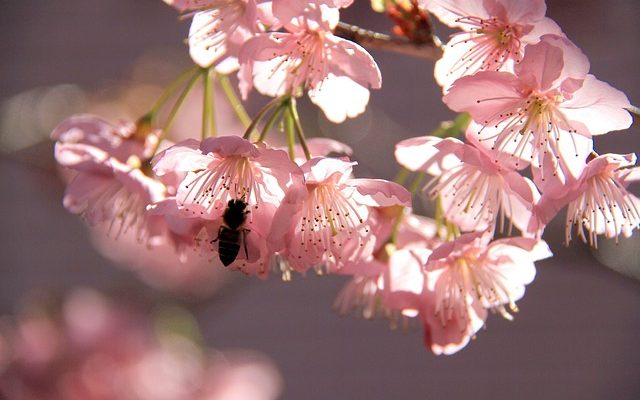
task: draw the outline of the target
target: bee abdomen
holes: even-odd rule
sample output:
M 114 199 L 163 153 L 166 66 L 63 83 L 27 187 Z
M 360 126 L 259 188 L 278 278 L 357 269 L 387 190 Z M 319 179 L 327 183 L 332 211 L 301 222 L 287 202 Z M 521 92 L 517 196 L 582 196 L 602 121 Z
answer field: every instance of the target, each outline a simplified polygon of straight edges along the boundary
M 240 246 L 240 230 L 232 230 L 227 228 L 223 228 L 219 235 L 219 242 L 218 251 L 220 260 L 225 267 L 229 265 L 235 261 L 239 252 Z

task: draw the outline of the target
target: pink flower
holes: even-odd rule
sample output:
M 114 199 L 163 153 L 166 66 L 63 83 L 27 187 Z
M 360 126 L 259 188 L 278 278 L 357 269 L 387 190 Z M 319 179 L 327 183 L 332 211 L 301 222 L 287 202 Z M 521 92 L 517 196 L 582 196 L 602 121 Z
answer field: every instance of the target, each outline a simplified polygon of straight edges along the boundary
M 85 114 L 78 114 L 67 118 L 54 128 L 50 137 L 61 145 L 56 147 L 56 159 L 60 159 L 63 164 L 75 164 L 82 162 L 74 150 L 77 149 L 81 151 L 94 148 L 102 151 L 122 162 L 126 162 L 132 155 L 142 159 L 149 156 L 148 151 L 156 142 L 156 136 L 152 134 L 143 139 L 134 137 L 136 127 L 134 123 L 120 122 L 116 126 L 96 116 Z
M 117 127 L 97 118 L 89 116 L 74 116 L 62 122 L 52 133 L 52 138 L 57 140 L 55 154 L 58 164 L 78 172 L 66 188 L 63 204 L 71 213 L 82 215 L 91 226 L 107 223 L 109 233 L 117 237 L 131 228 L 139 241 L 152 244 L 162 236 L 164 227 L 162 220 L 147 214 L 146 205 L 161 200 L 166 196 L 166 187 L 151 175 L 144 162 L 145 156 L 155 139 L 144 143 L 133 137 L 133 126 Z
M 535 273 L 534 262 L 552 256 L 551 252 L 545 242 L 526 238 L 511 238 L 498 240 L 488 243 L 489 236 L 482 233 L 469 233 L 461 236 L 453 242 L 446 243 L 435 249 L 426 262 L 427 278 L 426 309 L 423 315 L 425 323 L 425 342 L 435 354 L 452 354 L 466 345 L 471 337 L 483 326 L 489 309 L 499 312 L 505 318 L 512 319 L 505 306 L 509 307 L 512 311 L 518 311 L 515 302 L 524 295 L 526 285 L 534 279 Z
M 273 247 L 280 249 L 280 253 L 294 270 L 305 271 L 311 267 L 319 267 L 324 265 L 329 272 L 335 272 L 350 264 L 358 262 L 372 255 L 376 241 L 371 229 L 371 207 L 387 207 L 397 205 L 410 206 L 410 194 L 398 184 L 376 179 L 351 179 L 352 167 L 354 163 L 339 159 L 319 157 L 311 160 L 302 166 L 305 176 L 306 188 L 290 192 L 280 208 L 276 213 L 270 238 Z
M 628 128 L 632 121 L 630 114 L 624 109 L 630 105 L 623 93 L 587 74 L 589 67 L 588 61 L 581 51 L 565 38 L 545 34 L 540 43 L 527 46 L 524 57 L 515 68 L 515 74 L 504 72 L 486 71 L 457 80 L 443 100 L 452 109 L 459 112 L 467 111 L 481 127 L 477 129 L 479 141 L 500 152 L 511 155 L 513 159 L 534 160 L 533 168 L 542 168 L 541 174 L 544 179 L 556 174 L 578 177 L 592 148 L 592 135 L 604 134 L 610 131 Z M 555 161 L 552 165 L 543 163 L 545 153 L 550 153 Z
M 424 290 L 425 274 L 423 266 L 434 247 L 440 244 L 437 238 L 435 220 L 405 212 L 398 227 L 396 244 L 387 243 L 378 247 L 371 258 L 349 266 L 339 272 L 343 275 L 353 275 L 351 279 L 339 293 L 333 305 L 341 314 L 346 314 L 355 309 L 360 310 L 365 318 L 380 316 L 390 320 L 393 325 L 399 323 L 410 324 L 410 319 L 416 317 L 423 308 L 421 296 Z
M 562 35 L 561 30 L 551 19 L 545 17 L 546 7 L 544 0 L 521 1 L 497 0 L 492 2 L 467 0 L 423 0 L 424 7 L 448 26 L 459 28 L 464 31 L 452 35 L 452 39 L 446 44 L 443 56 L 435 65 L 435 77 L 445 93 L 453 82 L 463 76 L 472 75 L 479 71 L 513 71 L 514 65 L 520 62 L 526 45 L 537 43 L 542 35 L 549 34 Z
M 190 54 L 194 62 L 200 66 L 205 68 L 217 63 L 216 69 L 222 73 L 228 73 L 238 68 L 237 55 L 242 44 L 257 31 L 260 14 L 255 0 L 163 0 L 168 4 L 189 15 L 193 15 L 193 20 L 190 28 L 189 37 Z
M 154 171 L 161 177 L 171 173 L 180 172 L 187 173 L 178 188 L 175 196 L 160 204 L 157 213 L 175 218 L 177 223 L 184 218 L 199 218 L 205 224 L 212 242 L 219 236 L 219 230 L 223 222 L 222 218 L 230 201 L 241 201 L 246 203 L 246 221 L 240 228 L 243 242 L 233 268 L 263 276 L 267 275 L 273 253 L 267 246 L 267 238 L 276 210 L 285 197 L 286 192 L 297 186 L 302 187 L 302 174 L 297 165 L 291 162 L 284 151 L 268 148 L 264 145 L 257 146 L 246 140 L 236 136 L 225 136 L 216 138 L 209 138 L 200 143 L 193 139 L 184 141 L 165 150 L 154 159 Z M 243 247 L 246 243 L 246 255 Z
M 453 138 L 442 139 L 426 136 L 406 140 L 396 144 L 396 158 L 400 164 L 411 170 L 421 170 L 437 177 L 427 186 L 429 195 L 440 199 L 446 218 L 457 225 L 463 230 L 483 231 L 488 229 L 493 232 L 499 218 L 500 230 L 504 231 L 504 221 L 507 216 L 515 226 L 522 231 L 526 231 L 531 215 L 531 210 L 539 195 L 533 183 L 508 166 L 495 162 L 483 148 L 463 143 Z
M 553 219 L 559 210 L 568 204 L 566 224 L 566 244 L 570 242 L 574 227 L 583 241 L 588 242 L 593 246 L 597 247 L 597 235 L 604 235 L 608 238 L 618 238 L 621 234 L 625 237 L 631 236 L 633 230 L 640 226 L 640 200 L 626 189 L 630 183 L 640 180 L 640 167 L 633 167 L 636 162 L 635 154 L 620 155 L 614 154 L 603 154 L 590 160 L 579 178 L 569 185 L 555 186 L 544 192 L 536 209 L 532 221 L 531 230 L 539 230 Z
M 241 90 L 245 99 L 253 85 L 262 94 L 275 97 L 287 94 L 298 95 L 300 89 L 307 90 L 310 100 L 322 109 L 329 120 L 338 123 L 344 121 L 348 117 L 354 117 L 363 112 L 369 99 L 369 88 L 381 88 L 381 74 L 373 58 L 361 46 L 333 35 L 330 31 L 337 22 L 337 14 L 326 14 L 314 3 L 308 3 L 307 8 L 318 12 L 313 16 L 291 16 L 285 2 L 274 2 L 274 14 L 285 21 L 295 19 L 286 25 L 288 32 L 258 34 L 245 44 L 239 57 L 242 66 L 239 75 L 241 79 Z M 275 7 L 281 3 L 283 7 Z

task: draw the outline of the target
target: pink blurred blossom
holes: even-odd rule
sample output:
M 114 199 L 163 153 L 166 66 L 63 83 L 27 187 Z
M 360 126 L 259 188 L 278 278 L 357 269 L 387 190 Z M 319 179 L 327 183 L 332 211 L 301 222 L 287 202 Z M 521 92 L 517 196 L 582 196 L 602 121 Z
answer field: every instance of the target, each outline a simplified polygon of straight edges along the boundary
M 278 397 L 281 391 L 281 379 L 277 370 L 265 356 L 245 351 L 214 353 L 197 345 L 193 339 L 171 330 L 167 323 L 160 324 L 143 314 L 140 307 L 122 302 L 117 303 L 89 289 L 78 289 L 66 298 L 61 309 L 47 304 L 38 304 L 17 316 L 15 324 L 0 333 L 0 337 L 10 345 L 2 349 L 2 356 L 9 361 L 0 372 L 0 397 L 10 400 L 225 400 L 231 399 L 272 400 Z

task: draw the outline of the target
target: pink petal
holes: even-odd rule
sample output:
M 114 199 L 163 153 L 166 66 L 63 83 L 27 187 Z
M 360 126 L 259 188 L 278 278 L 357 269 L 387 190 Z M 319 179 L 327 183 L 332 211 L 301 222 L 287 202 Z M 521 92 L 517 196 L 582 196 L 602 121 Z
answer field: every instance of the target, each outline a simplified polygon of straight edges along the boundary
M 522 237 L 514 237 L 512 238 L 500 239 L 492 242 L 489 247 L 490 252 L 509 254 L 517 265 L 519 261 L 526 262 L 532 262 L 552 257 L 553 255 L 546 241 Z M 507 246 L 511 248 L 505 248 L 502 246 Z M 527 282 L 527 283 L 531 282 L 532 278 Z M 520 251 L 523 251 L 527 254 L 524 254 Z M 515 253 L 511 254 L 510 253 L 515 251 Z
M 307 188 L 302 185 L 294 185 L 288 189 L 280 205 L 273 216 L 273 222 L 271 226 L 271 230 L 268 236 L 268 246 L 273 251 L 279 251 L 283 249 L 287 243 L 294 239 L 292 230 L 299 219 L 303 203 L 306 199 L 308 194 Z
M 441 22 L 451 27 L 462 27 L 466 24 L 461 23 L 457 20 L 462 17 L 473 16 L 481 18 L 488 18 L 492 16 L 484 6 L 482 1 L 472 0 L 421 0 L 421 5 L 431 13 L 437 17 Z
M 526 43 L 538 43 L 541 37 L 548 34 L 560 36 L 564 36 L 564 34 L 559 26 L 556 22 L 549 18 L 545 17 L 538 21 L 533 24 L 533 29 L 522 37 L 521 40 Z
M 273 14 L 280 22 L 288 27 L 291 25 L 300 29 L 300 25 L 306 25 L 315 29 L 319 28 L 325 30 L 329 30 L 336 25 L 337 10 L 326 7 L 321 7 L 320 2 L 311 2 L 303 0 L 272 0 Z M 295 20 L 303 20 L 301 21 L 293 21 Z
M 214 138 L 206 138 L 200 145 L 200 149 L 203 154 L 214 153 L 224 157 L 233 156 L 235 155 L 245 157 L 258 157 L 259 152 L 255 145 L 249 141 L 238 136 L 221 136 Z
M 494 8 L 503 8 L 505 13 L 505 20 L 512 24 L 537 24 L 544 16 L 546 12 L 546 5 L 544 0 L 512 1 L 514 0 L 495 0 L 498 6 Z M 490 4 L 490 2 L 483 2 L 486 4 Z
M 311 101 L 322 109 L 327 119 L 334 123 L 341 123 L 347 118 L 353 118 L 363 113 L 369 100 L 369 90 L 346 76 L 335 76 L 331 74 L 324 81 L 309 90 L 308 94 Z
M 503 175 L 503 177 L 507 183 L 508 187 L 508 191 L 507 198 L 502 200 L 507 203 L 503 205 L 506 214 L 517 228 L 523 232 L 527 232 L 527 227 L 531 218 L 533 208 L 540 196 L 533 182 L 516 172 L 512 171 Z
M 89 145 L 79 144 L 72 144 L 56 143 L 54 151 L 56 160 L 60 165 L 77 170 L 98 173 L 110 173 L 110 168 L 105 163 L 110 157 L 108 153 L 98 148 Z
M 228 30 L 226 26 L 222 26 L 218 9 L 211 9 L 203 12 L 199 12 L 194 16 L 190 27 L 189 36 L 189 49 L 192 60 L 198 65 L 204 68 L 207 68 L 223 57 L 226 51 L 226 45 Z
M 565 37 L 553 35 L 544 35 L 539 43 L 527 46 L 522 61 L 515 66 L 515 73 L 523 80 L 527 81 L 529 86 L 544 91 L 556 87 L 567 79 L 583 80 L 589 71 L 589 62 L 587 58 L 578 47 Z
M 162 0 L 167 4 L 175 8 L 181 12 L 197 10 L 206 9 L 214 6 L 217 2 L 217 0 Z
M 519 83 L 517 77 L 512 74 L 504 72 L 484 71 L 471 76 L 466 76 L 457 80 L 450 89 L 449 93 L 443 97 L 443 101 L 453 110 L 459 112 L 469 112 L 474 120 L 480 123 L 494 120 L 499 114 L 508 112 L 518 106 L 524 97 L 518 89 Z
M 353 197 L 358 203 L 372 207 L 388 207 L 398 205 L 407 207 L 411 207 L 411 194 L 403 187 L 396 183 L 380 179 L 351 179 L 348 184 L 355 186 L 356 190 L 353 194 Z
M 178 171 L 182 172 L 200 170 L 205 169 L 211 161 L 211 157 L 204 156 L 199 148 L 201 143 L 194 139 L 188 139 L 172 146 L 157 154 L 152 161 L 154 172 L 159 176 L 163 176 Z
M 334 158 L 317 157 L 308 161 L 300 167 L 304 171 L 307 184 L 311 184 L 322 183 L 329 180 L 342 181 L 349 179 L 352 172 L 352 167 L 357 163 Z
M 339 141 L 330 138 L 316 137 L 307 140 L 307 146 L 310 151 L 312 156 L 326 156 L 331 153 L 335 153 L 348 155 L 352 155 L 353 151 L 351 147 Z M 296 156 L 303 157 L 301 148 L 297 147 L 296 150 Z
M 454 37 L 444 47 L 444 51 L 440 59 L 435 63 L 434 70 L 434 77 L 436 81 L 443 89 L 443 93 L 447 93 L 453 83 L 463 76 L 472 75 L 477 72 L 483 70 L 482 65 L 484 58 L 480 57 L 469 59 L 469 55 L 479 45 L 472 40 L 462 41 Z M 508 59 L 499 70 L 509 72 L 513 70 L 514 61 Z
M 366 88 L 377 89 L 381 87 L 382 80 L 380 71 L 376 63 L 369 53 L 362 47 L 351 41 L 332 35 L 326 35 L 324 39 L 328 45 L 327 50 L 327 58 L 330 63 L 328 66 L 330 72 L 337 76 L 346 76 L 360 85 Z
M 405 250 L 401 249 L 393 253 L 389 261 L 388 274 L 386 281 L 388 283 L 385 287 L 385 291 L 392 292 L 399 292 L 397 291 L 409 292 L 417 295 L 421 294 L 424 288 L 424 275 L 422 268 L 432 251 L 428 249 L 417 250 L 419 249 Z
M 476 301 L 467 306 L 467 321 L 461 321 L 455 316 L 447 320 L 443 324 L 439 316 L 434 315 L 435 309 L 433 306 L 426 312 L 423 318 L 425 321 L 425 334 L 424 336 L 425 344 L 434 354 L 439 355 L 443 354 L 450 355 L 455 353 L 465 347 L 469 342 L 472 336 L 483 327 L 487 316 L 487 311 Z
M 431 175 L 436 176 L 441 175 L 443 170 L 447 170 L 460 163 L 459 157 L 441 152 L 434 146 L 443 140 L 443 139 L 432 136 L 424 136 L 404 140 L 396 144 L 395 151 L 395 157 L 397 162 L 404 167 L 411 171 L 424 171 Z
M 76 175 L 68 185 L 65 191 L 63 202 L 64 207 L 72 213 L 77 214 L 84 212 L 90 203 L 94 203 L 96 199 L 108 189 L 114 182 L 113 177 L 101 175 L 80 173 Z M 91 215 L 87 215 L 88 223 L 95 223 L 99 221 L 101 217 L 96 217 L 94 220 Z
M 617 130 L 627 129 L 633 121 L 631 115 L 625 108 L 631 106 L 624 93 L 597 79 L 592 75 L 587 75 L 581 88 L 574 92 L 572 98 L 559 105 L 562 112 L 572 125 L 577 125 L 583 127 L 582 135 L 598 135 Z
M 457 250 L 458 250 L 477 240 L 483 239 L 485 232 L 473 232 L 464 234 L 452 241 L 446 242 L 435 248 L 429 258 L 425 267 L 428 271 L 438 269 L 434 264 L 436 261 L 444 259 Z

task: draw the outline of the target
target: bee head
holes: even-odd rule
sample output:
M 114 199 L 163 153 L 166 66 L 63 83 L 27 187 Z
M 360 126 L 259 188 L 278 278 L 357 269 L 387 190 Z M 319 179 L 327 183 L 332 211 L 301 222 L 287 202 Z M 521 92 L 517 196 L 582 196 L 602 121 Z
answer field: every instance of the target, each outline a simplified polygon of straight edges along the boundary
M 229 209 L 235 209 L 241 211 L 242 211 L 247 208 L 247 204 L 243 198 L 239 199 L 233 199 L 229 200 L 227 205 Z

